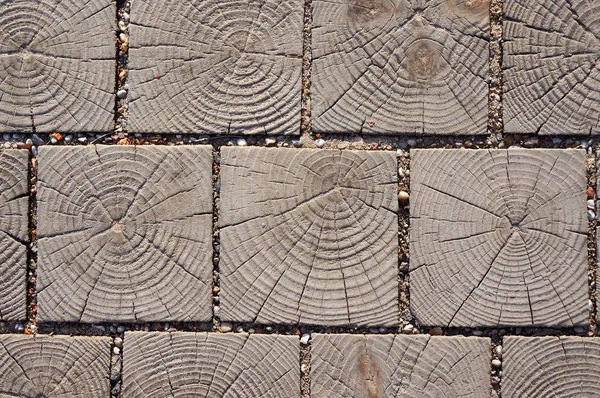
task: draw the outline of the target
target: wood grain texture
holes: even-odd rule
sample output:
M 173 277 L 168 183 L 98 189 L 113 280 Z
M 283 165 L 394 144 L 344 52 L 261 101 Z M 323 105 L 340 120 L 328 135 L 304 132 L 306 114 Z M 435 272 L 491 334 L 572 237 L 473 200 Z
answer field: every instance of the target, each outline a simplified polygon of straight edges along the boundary
M 586 181 L 585 150 L 532 150 L 512 149 L 508 150 L 411 150 L 411 229 L 410 234 L 411 256 L 410 261 L 411 309 L 421 324 L 429 325 L 465 327 L 482 326 L 546 326 L 565 327 L 588 324 Z
M 172 333 L 140 332 L 126 332 L 123 371 L 123 397 L 137 398 L 154 397 L 224 397 L 248 398 L 261 397 L 268 398 L 293 397 L 300 394 L 299 349 L 299 342 L 296 336 L 201 333 L 176 332 Z
M 113 0 L 0 0 L 0 132 L 31 132 L 34 125 L 36 132 L 49 132 L 57 130 L 73 132 L 89 131 L 102 132 L 111 131 L 114 123 L 115 47 L 116 6 Z
M 22 320 L 26 318 L 26 279 L 27 243 L 29 239 L 28 222 L 29 200 L 28 177 L 28 150 L 5 150 L 0 152 L 0 321 L 7 321 Z
M 37 334 L 37 336 L 13 335 L 0 335 L 0 397 L 43 398 L 81 398 L 85 397 L 96 398 L 104 398 L 110 396 L 109 385 L 110 347 L 111 339 L 104 337 L 86 337 L 46 336 Z
M 314 0 L 312 96 L 313 106 L 314 130 L 320 132 L 343 132 L 373 134 L 485 134 L 487 122 L 489 9 L 489 1 L 436 0 L 424 2 L 419 0 Z
M 596 338 L 566 337 L 522 337 L 512 336 L 504 338 L 503 359 L 502 396 L 506 398 L 544 398 L 548 397 L 575 398 L 594 397 L 598 395 L 598 380 L 600 380 L 600 339 Z
M 490 340 L 486 338 L 462 337 L 444 337 L 389 335 L 337 335 L 313 334 L 311 352 L 311 397 L 316 398 L 338 398 L 417 397 L 477 398 L 489 396 L 490 352 Z
M 600 134 L 600 5 L 597 1 L 581 0 L 540 0 L 533 2 L 525 0 L 511 0 L 505 2 L 504 11 L 504 109 L 505 131 L 510 133 L 569 134 Z
M 397 291 L 397 177 L 395 153 L 300 149 L 234 148 L 222 148 L 221 170 L 220 235 L 221 319 L 244 322 L 337 325 L 396 325 L 398 321 Z
M 212 254 L 212 152 L 209 146 L 162 147 L 88 146 L 88 147 L 40 147 L 38 181 L 38 318 L 43 321 L 97 322 L 104 321 L 140 322 L 173 320 L 180 321 L 206 321 L 212 318 L 211 296 Z
M 131 91 L 130 96 L 129 130 L 133 132 L 195 133 L 212 134 L 299 134 L 300 120 L 303 26 L 303 0 L 190 0 L 176 1 L 159 0 L 150 2 L 132 2 L 131 46 L 129 62 Z

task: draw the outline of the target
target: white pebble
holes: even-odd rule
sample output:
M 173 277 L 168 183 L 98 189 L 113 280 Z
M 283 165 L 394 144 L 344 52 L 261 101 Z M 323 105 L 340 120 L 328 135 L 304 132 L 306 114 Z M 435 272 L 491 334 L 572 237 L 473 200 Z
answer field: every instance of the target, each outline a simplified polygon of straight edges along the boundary
M 502 366 L 502 362 L 500 360 L 496 359 L 495 359 L 493 360 L 492 361 L 492 366 L 496 368 L 500 368 Z
M 276 143 L 276 139 L 272 138 L 266 138 L 265 141 L 265 145 L 268 146 L 274 146 Z
M 414 327 L 412 324 L 408 324 L 403 327 L 403 331 L 409 333 L 413 331 Z
M 222 322 L 220 328 L 221 332 L 223 332 L 228 333 L 226 332 L 231 332 L 233 327 L 232 323 L 228 322 Z
M 117 336 L 114 340 L 114 342 L 115 346 L 121 348 L 123 346 L 123 342 L 122 338 L 118 337 Z
M 301 371 L 302 373 L 306 373 L 307 369 L 307 368 L 306 364 L 302 364 L 301 367 Z
M 502 356 L 502 347 L 503 346 L 499 345 L 495 348 L 495 352 L 496 354 L 500 359 Z
M 245 139 L 241 138 L 237 140 L 236 144 L 239 146 L 247 146 L 247 141 Z
M 587 213 L 588 219 L 589 221 L 593 221 L 595 219 L 595 215 L 594 211 L 590 210 L 589 209 Z
M 594 210 L 595 208 L 595 203 L 593 199 L 591 199 L 587 201 L 587 206 L 588 210 Z
M 51 144 L 55 144 L 59 141 L 53 136 L 51 137 L 50 138 L 50 142 Z
M 120 99 L 124 99 L 126 97 L 127 93 L 127 91 L 125 90 L 119 90 L 117 93 L 117 97 Z
M 401 168 L 398 169 L 398 174 L 400 178 L 404 178 L 406 175 L 403 169 Z
M 310 339 L 310 334 L 306 333 L 302 335 L 300 339 L 301 344 L 305 344 L 304 345 L 308 344 L 308 343 Z
M 83 144 L 87 143 L 88 139 L 87 141 L 87 137 L 80 137 L 79 139 L 78 137 L 78 142 L 79 142 Z
M 319 148 L 321 148 L 325 145 L 325 141 L 323 139 L 319 138 L 315 140 L 315 145 Z
M 113 352 L 115 355 L 119 355 L 120 353 L 120 348 L 116 347 L 113 347 Z

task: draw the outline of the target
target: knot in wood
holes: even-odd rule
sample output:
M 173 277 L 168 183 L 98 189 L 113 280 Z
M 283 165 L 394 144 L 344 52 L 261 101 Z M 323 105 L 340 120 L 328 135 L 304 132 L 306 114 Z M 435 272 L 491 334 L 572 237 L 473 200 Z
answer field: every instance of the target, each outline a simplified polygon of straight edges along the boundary
M 375 25 L 387 21 L 395 12 L 395 8 L 390 0 L 347 0 L 347 13 L 346 17 L 348 22 L 352 24 L 363 25 L 365 24 L 370 25 Z
M 428 82 L 436 79 L 441 73 L 445 65 L 441 54 L 442 48 L 440 44 L 430 39 L 418 39 L 410 45 L 407 50 L 405 67 L 410 74 L 415 80 L 423 82 Z

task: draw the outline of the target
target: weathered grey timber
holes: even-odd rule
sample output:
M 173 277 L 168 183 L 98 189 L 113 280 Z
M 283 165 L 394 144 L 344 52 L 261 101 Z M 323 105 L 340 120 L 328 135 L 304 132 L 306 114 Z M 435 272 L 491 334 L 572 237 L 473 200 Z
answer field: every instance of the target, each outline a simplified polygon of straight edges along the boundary
M 338 1 L 314 0 L 313 55 L 312 90 L 314 129 L 319 132 L 343 132 L 373 134 L 486 134 L 487 121 L 489 10 L 489 1 L 436 0 L 424 2 L 419 0 L 342 0 Z
M 179 1 L 157 0 L 149 2 L 140 1 L 132 2 L 131 19 L 131 40 L 129 64 L 129 80 L 131 87 L 129 98 L 129 132 L 143 132 L 226 134 L 300 134 L 300 115 L 304 2 L 300 0 L 269 0 L 261 1 L 239 0 L 185 0 Z
M 508 150 L 411 150 L 411 207 L 410 258 L 411 308 L 420 324 L 463 327 L 498 326 L 548 326 L 565 327 L 588 324 L 586 182 L 585 150 L 533 150 L 512 149 Z
M 397 260 L 397 170 L 395 153 L 328 150 L 247 148 L 226 148 L 222 149 L 221 165 L 220 236 L 221 319 L 246 322 L 339 325 L 396 325 L 398 321 Z
M 56 130 L 75 132 L 87 131 L 104 132 L 113 130 L 115 99 L 114 95 L 115 79 L 115 23 L 116 8 L 114 0 L 0 0 L 0 132 L 50 132 Z
M 508 398 L 579 397 L 594 397 L 598 395 L 598 380 L 600 380 L 600 339 L 596 338 L 566 337 L 525 337 L 511 336 L 504 338 L 503 359 L 502 396 Z
M 45 398 L 71 398 L 80 397 L 101 398 L 109 396 L 110 339 L 105 337 L 83 337 L 51 336 L 0 335 L 0 393 L 0 397 Z
M 207 146 L 165 147 L 102 146 L 70 147 L 40 147 L 38 194 L 38 317 L 43 321 L 95 322 L 104 321 L 143 322 L 152 321 L 203 321 L 211 319 L 212 231 L 212 150 Z
M 511 0 L 505 2 L 504 9 L 504 108 L 505 130 L 508 133 L 570 134 L 600 134 L 600 9 L 595 1 L 551 0 L 530 1 L 526 0 Z
M 26 278 L 27 244 L 29 240 L 28 223 L 29 194 L 28 185 L 28 152 L 24 150 L 5 150 L 0 152 L 0 321 L 24 320 L 26 316 Z
M 134 398 L 166 396 L 175 397 L 245 397 L 252 398 L 257 397 L 276 398 L 297 396 L 300 392 L 299 351 L 299 342 L 296 336 L 203 333 L 186 333 L 126 332 L 123 371 L 123 396 Z
M 313 337 L 311 352 L 311 397 L 316 398 L 327 398 L 416 397 L 480 398 L 489 396 L 490 352 L 490 339 L 470 337 L 445 337 L 390 335 L 339 335 L 317 334 Z

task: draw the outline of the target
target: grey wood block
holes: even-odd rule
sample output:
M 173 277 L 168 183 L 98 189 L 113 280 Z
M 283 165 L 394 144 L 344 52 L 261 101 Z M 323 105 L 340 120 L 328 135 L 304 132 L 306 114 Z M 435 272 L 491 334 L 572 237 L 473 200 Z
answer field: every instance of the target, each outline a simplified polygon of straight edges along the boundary
M 595 1 L 577 0 L 541 0 L 533 2 L 526 0 L 511 0 L 504 3 L 504 109 L 505 131 L 511 133 L 568 134 L 600 134 L 600 127 L 600 9 Z
M 293 397 L 300 395 L 299 342 L 296 336 L 201 333 L 176 332 L 172 333 L 142 332 L 126 332 L 123 365 L 123 391 L 124 397 L 219 397 L 266 397 Z
M 131 89 L 129 97 L 129 131 L 142 133 L 151 132 L 219 134 L 299 134 L 300 116 L 304 1 L 300 0 L 185 0 L 179 1 L 158 0 L 149 2 L 132 1 L 130 34 L 129 79 Z
M 27 245 L 29 238 L 28 223 L 29 201 L 28 176 L 28 150 L 1 150 L 0 155 L 0 320 L 5 321 L 24 320 L 26 316 L 26 279 Z
M 327 398 L 410 397 L 480 398 L 489 396 L 490 384 L 490 339 L 471 337 L 445 337 L 390 335 L 355 335 L 341 334 L 337 335 L 313 334 L 311 352 L 311 397 L 316 398 Z
M 383 152 L 296 149 L 244 148 L 224 147 L 221 160 L 220 239 L 221 319 L 242 322 L 336 325 L 398 325 L 397 241 L 397 166 L 395 153 Z
M 512 336 L 504 338 L 503 347 L 503 363 L 501 387 L 503 397 L 510 398 L 535 398 L 558 397 L 564 398 L 587 397 L 598 397 L 598 380 L 600 380 L 600 339 L 596 338 L 566 337 L 524 337 Z
M 116 7 L 114 0 L 1 0 L 0 5 L 0 92 L 0 132 L 31 132 L 34 127 L 37 132 L 51 132 L 56 130 L 74 132 L 90 131 L 99 132 L 110 132 L 114 125 L 116 51 L 115 47 Z
M 104 337 L 85 337 L 47 336 L 38 334 L 34 337 L 23 335 L 0 335 L 0 397 L 55 398 L 80 398 L 84 397 L 97 398 L 105 398 L 110 396 L 109 377 L 111 339 Z
M 164 147 L 89 146 L 85 147 L 41 147 L 39 156 L 38 189 L 38 318 L 42 321 L 92 322 L 205 321 L 212 318 L 212 148 L 208 146 Z
M 436 0 L 424 2 L 420 0 L 346 0 L 336 1 L 314 0 L 312 89 L 314 130 L 320 132 L 341 132 L 373 134 L 486 134 L 487 117 L 489 30 L 489 1 Z
M 411 150 L 410 256 L 411 310 L 421 324 L 458 327 L 537 326 L 569 327 L 588 324 L 587 241 L 585 150 L 533 150 L 512 149 L 508 150 Z

